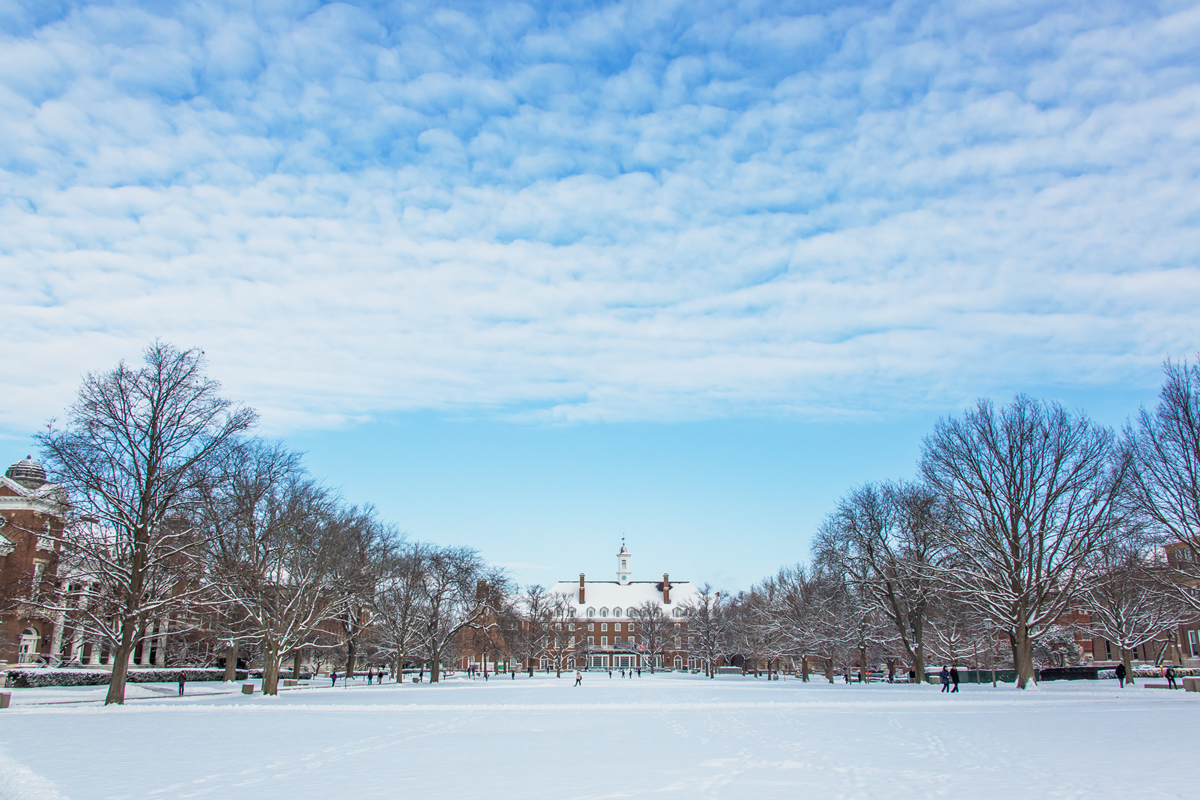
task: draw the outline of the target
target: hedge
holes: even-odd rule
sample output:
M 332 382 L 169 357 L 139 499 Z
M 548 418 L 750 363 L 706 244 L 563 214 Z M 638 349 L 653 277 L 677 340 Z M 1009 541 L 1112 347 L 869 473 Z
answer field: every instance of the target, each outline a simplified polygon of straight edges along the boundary
M 66 686 L 84 686 L 107 685 L 111 680 L 111 672 L 106 670 L 36 668 L 32 669 L 11 669 L 6 672 L 5 687 L 10 688 L 32 688 Z M 177 682 L 182 671 L 187 682 L 223 681 L 225 673 L 222 668 L 177 668 L 173 669 L 129 669 L 126 682 L 132 683 Z M 236 670 L 236 680 L 245 680 L 249 677 L 261 677 L 261 670 Z

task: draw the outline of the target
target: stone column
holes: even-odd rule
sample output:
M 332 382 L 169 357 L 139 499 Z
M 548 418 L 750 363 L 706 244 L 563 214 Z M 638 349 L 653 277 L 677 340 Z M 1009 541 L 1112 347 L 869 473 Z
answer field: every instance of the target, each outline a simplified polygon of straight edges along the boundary
M 159 620 L 158 629 L 159 634 L 156 641 L 156 649 L 154 661 L 156 667 L 165 667 L 166 655 L 167 632 L 169 625 L 169 618 L 163 618 Z
M 49 654 L 51 664 L 56 664 L 61 662 L 61 652 L 62 646 L 63 626 L 65 617 L 64 613 L 61 609 L 55 612 L 52 624 L 53 628 L 50 641 Z M 63 588 L 60 584 L 59 589 Z
M 140 658 L 138 663 L 142 666 L 150 666 L 151 662 L 151 645 L 152 639 L 150 635 L 154 632 L 154 623 L 150 621 L 147 625 L 146 635 L 142 641 Z
M 77 625 L 73 633 L 71 645 L 72 658 L 84 665 L 84 638 L 82 625 Z M 86 663 L 92 663 L 92 658 L 94 658 L 94 651 L 91 657 Z

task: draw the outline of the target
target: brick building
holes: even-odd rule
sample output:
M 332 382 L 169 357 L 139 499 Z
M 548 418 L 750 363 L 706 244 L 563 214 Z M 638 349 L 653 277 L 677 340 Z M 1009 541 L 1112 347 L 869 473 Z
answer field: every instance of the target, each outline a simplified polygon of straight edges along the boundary
M 617 555 L 616 581 L 588 581 L 582 572 L 578 581 L 559 581 L 552 590 L 568 598 L 568 622 L 578 643 L 576 665 L 596 669 L 649 667 L 652 659 L 656 666 L 677 669 L 696 668 L 696 662 L 690 655 L 685 609 L 698 595 L 696 588 L 687 581 L 671 581 L 666 572 L 660 581 L 637 581 L 632 579 L 632 555 L 623 543 Z M 660 653 L 648 653 L 645 633 L 639 631 L 639 614 L 647 605 L 658 608 L 669 621 L 670 629 L 665 638 L 665 646 Z
M 13 464 L 0 479 L 0 663 L 31 663 L 58 652 L 62 645 L 62 625 L 39 609 L 23 601 L 35 596 L 53 584 L 57 578 L 59 545 L 45 534 L 61 535 L 67 499 L 61 487 L 47 482 L 45 471 L 38 463 L 28 457 Z

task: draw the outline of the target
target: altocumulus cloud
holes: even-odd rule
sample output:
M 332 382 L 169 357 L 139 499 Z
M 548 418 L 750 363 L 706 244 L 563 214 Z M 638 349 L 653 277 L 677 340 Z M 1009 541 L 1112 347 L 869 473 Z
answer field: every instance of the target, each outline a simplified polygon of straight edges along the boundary
M 1021 383 L 1081 385 L 1152 382 L 1163 355 L 1186 355 L 1199 344 L 1200 8 L 1193 2 L 885 2 L 339 3 L 29 3 L 0 1 L 0 263 L 6 347 L 0 349 L 1 427 L 26 430 L 68 400 L 81 372 L 130 356 L 154 336 L 205 347 L 231 394 L 255 404 L 278 431 L 416 408 L 566 420 L 699 418 L 725 414 L 870 415 L 947 403 Z

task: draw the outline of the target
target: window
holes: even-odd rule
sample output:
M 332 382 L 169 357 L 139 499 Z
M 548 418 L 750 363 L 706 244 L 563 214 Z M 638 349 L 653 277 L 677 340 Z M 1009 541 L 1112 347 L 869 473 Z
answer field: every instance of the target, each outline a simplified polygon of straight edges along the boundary
M 629 623 L 627 627 L 628 632 L 633 632 L 634 630 L 634 625 L 633 623 Z
M 613 609 L 613 616 L 616 617 L 620 617 L 622 613 L 622 609 L 618 607 Z
M 1188 640 L 1192 658 L 1193 657 L 1200 657 L 1200 633 L 1196 630 L 1188 630 Z
M 608 615 L 608 609 L 603 607 L 600 610 L 600 616 L 605 619 Z
M 576 614 L 576 610 L 573 607 L 568 609 L 568 615 L 573 618 Z
M 622 637 L 614 637 L 614 646 L 619 648 L 622 647 L 623 642 Z
M 595 642 L 593 637 L 589 636 L 588 639 L 588 645 L 590 646 L 594 646 Z
M 1111 643 L 1106 640 L 1105 643 L 1105 648 L 1106 660 L 1112 660 Z
M 681 617 L 682 615 L 682 609 L 678 608 L 675 608 L 672 613 L 673 613 L 673 616 L 677 617 Z
M 614 626 L 614 630 L 618 632 L 622 631 L 622 624 L 620 623 L 615 623 Z
M 595 623 L 590 623 L 589 621 L 588 626 L 588 630 L 590 631 L 594 631 L 595 627 Z
M 609 637 L 605 636 L 601 638 L 601 646 L 603 647 L 607 647 L 608 645 L 608 638 Z
M 595 609 L 589 607 L 587 610 L 587 617 L 592 619 L 595 615 Z
M 674 659 L 674 669 L 682 669 L 683 662 L 681 656 L 676 656 Z
M 608 629 L 608 624 L 606 623 L 602 623 L 601 626 L 601 630 L 603 631 L 607 631 Z

